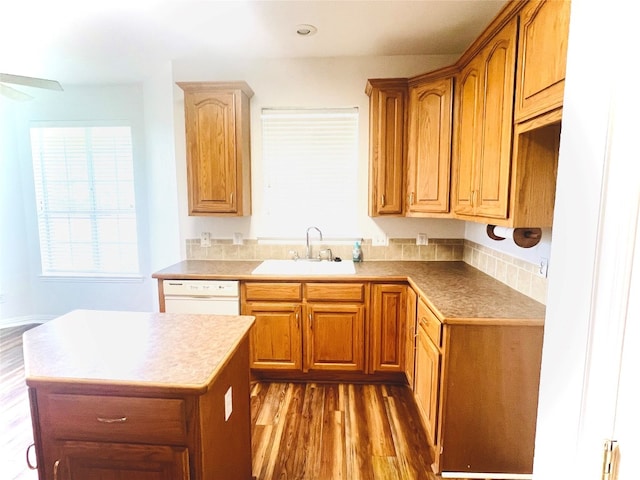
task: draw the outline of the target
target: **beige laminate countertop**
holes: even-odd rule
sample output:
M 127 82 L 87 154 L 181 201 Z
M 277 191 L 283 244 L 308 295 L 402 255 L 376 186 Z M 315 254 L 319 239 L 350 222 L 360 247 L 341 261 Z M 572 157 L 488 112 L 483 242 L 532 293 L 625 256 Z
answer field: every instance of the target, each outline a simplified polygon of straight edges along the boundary
M 84 385 L 166 389 L 204 393 L 247 335 L 254 322 L 254 316 L 233 316 L 76 310 L 28 331 L 23 336 L 26 382 L 30 386 L 63 382 Z
M 155 273 L 153 277 L 159 279 L 212 279 L 263 280 L 348 281 L 408 281 L 426 301 L 444 323 L 454 323 L 459 321 L 522 320 L 543 324 L 545 312 L 544 305 L 522 294 L 462 261 L 446 262 L 400 261 L 367 261 L 355 264 L 356 271 L 355 275 L 344 275 L 324 276 L 314 275 L 301 277 L 295 276 L 254 275 L 250 273 L 262 262 L 258 261 L 234 261 L 189 260 L 180 262 Z

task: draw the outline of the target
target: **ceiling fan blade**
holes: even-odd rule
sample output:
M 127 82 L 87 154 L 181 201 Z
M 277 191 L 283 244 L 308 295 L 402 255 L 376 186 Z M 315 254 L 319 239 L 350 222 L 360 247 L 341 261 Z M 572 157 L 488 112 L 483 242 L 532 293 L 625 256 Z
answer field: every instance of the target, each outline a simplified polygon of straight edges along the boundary
M 23 76 L 3 73 L 0 73 L 0 82 L 10 83 L 39 88 L 62 91 L 63 89 L 58 81 L 40 78 Z
M 0 94 L 1 94 L 11 99 L 21 101 L 26 101 L 34 98 L 30 95 L 26 94 L 6 85 L 0 83 Z

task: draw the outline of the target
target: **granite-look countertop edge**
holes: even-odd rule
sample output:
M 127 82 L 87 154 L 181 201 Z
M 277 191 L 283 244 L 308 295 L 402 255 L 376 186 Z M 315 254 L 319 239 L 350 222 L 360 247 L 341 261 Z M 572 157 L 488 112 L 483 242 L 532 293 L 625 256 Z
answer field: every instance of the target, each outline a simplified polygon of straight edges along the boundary
M 199 315 L 161 313 L 76 310 L 28 331 L 23 336 L 26 384 L 30 386 L 59 383 L 88 386 L 111 386 L 204 393 L 209 387 L 247 336 L 255 320 L 252 316 Z
M 262 261 L 245 261 L 187 260 L 175 264 L 153 274 L 156 279 L 219 279 L 285 281 L 339 281 L 343 282 L 366 281 L 407 281 L 428 301 L 429 305 L 443 322 L 448 323 L 476 320 L 528 321 L 533 324 L 543 325 L 545 313 L 545 306 L 462 261 L 367 261 L 355 264 L 357 272 L 353 275 L 341 275 L 325 276 L 315 275 L 303 276 L 255 275 L 251 273 Z

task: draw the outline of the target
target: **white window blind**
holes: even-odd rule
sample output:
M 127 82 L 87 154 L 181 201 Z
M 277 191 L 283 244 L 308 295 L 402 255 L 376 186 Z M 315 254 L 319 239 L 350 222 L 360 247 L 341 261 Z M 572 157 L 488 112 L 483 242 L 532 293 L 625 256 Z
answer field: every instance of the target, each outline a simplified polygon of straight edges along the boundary
M 115 276 L 139 274 L 131 130 L 129 126 L 48 126 L 31 128 L 31 144 L 43 275 Z
M 304 235 L 300 228 L 312 225 L 318 226 L 326 238 L 357 237 L 358 108 L 341 109 L 262 109 L 262 120 L 264 180 L 265 178 L 264 205 L 267 221 L 263 229 L 264 236 L 289 238 Z

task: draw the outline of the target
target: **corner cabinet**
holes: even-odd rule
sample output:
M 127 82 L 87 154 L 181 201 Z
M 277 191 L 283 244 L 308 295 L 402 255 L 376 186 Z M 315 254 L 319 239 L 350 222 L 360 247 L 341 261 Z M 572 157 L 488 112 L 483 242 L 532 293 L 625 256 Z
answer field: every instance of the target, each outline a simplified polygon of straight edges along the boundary
M 254 93 L 245 82 L 220 83 L 214 82 L 180 82 L 178 86 L 184 91 L 188 194 L 189 215 L 245 216 L 251 214 L 250 153 L 250 129 L 249 102 Z
M 395 78 L 391 79 L 369 79 L 365 91 L 369 99 L 369 216 L 402 216 L 404 212 L 405 157 L 406 153 L 405 129 L 407 98 L 407 78 Z
M 450 75 L 442 78 L 442 74 L 436 73 L 424 78 L 411 79 L 409 90 L 409 100 L 407 170 L 407 216 L 436 216 L 449 213 L 449 195 L 451 152 L 453 92 L 453 79 Z
M 499 319 L 450 319 L 439 317 L 422 296 L 418 301 L 418 311 L 414 393 L 433 459 L 432 469 L 435 474 L 447 473 L 454 477 L 493 478 L 496 473 L 508 476 L 515 474 L 526 475 L 532 473 L 537 411 L 537 400 L 542 350 L 543 320 Z
M 518 49 L 518 65 L 516 79 L 515 121 L 519 123 L 562 106 L 563 102 L 570 10 L 570 0 L 543 0 L 528 3 L 519 14 L 520 26 Z
M 468 216 L 486 218 L 485 222 L 494 223 L 491 219 L 508 219 L 508 204 L 510 184 L 513 108 L 517 23 L 513 20 L 501 30 L 491 40 L 460 72 L 456 109 L 457 124 L 454 130 L 454 156 L 453 175 L 454 213 L 461 218 Z

